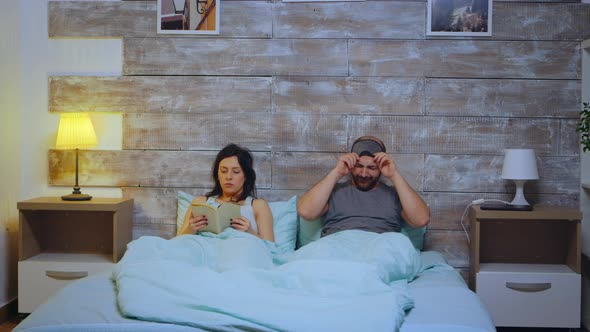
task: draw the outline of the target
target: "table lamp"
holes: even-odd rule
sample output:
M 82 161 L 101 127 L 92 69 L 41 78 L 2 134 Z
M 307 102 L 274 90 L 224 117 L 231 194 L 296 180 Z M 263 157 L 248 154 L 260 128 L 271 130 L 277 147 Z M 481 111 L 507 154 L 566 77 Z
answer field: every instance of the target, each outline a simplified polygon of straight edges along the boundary
M 63 113 L 61 115 L 57 137 L 56 148 L 59 149 L 75 149 L 75 185 L 72 194 L 61 196 L 62 200 L 71 201 L 80 201 L 91 200 L 92 196 L 86 194 L 82 194 L 78 182 L 78 150 L 88 148 L 94 147 L 97 143 L 95 132 L 90 118 L 87 113 Z
M 506 149 L 505 154 L 501 179 L 514 180 L 516 187 L 516 192 L 514 198 L 510 204 L 516 209 L 525 210 L 531 210 L 532 206 L 526 201 L 524 194 L 524 185 L 527 180 L 535 180 L 539 179 L 535 153 L 533 149 Z

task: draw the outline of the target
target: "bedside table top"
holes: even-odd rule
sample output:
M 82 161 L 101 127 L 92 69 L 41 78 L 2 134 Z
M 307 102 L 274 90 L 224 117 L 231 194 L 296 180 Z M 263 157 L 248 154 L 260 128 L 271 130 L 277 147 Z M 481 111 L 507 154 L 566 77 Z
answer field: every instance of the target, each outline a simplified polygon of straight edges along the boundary
M 480 220 L 485 219 L 516 219 L 523 220 L 527 219 L 544 220 L 581 220 L 582 214 L 578 209 L 574 208 L 559 207 L 555 206 L 534 205 L 532 211 L 518 211 L 496 210 L 483 210 L 478 206 L 472 206 L 472 208 L 475 213 L 475 218 Z
M 127 198 L 107 198 L 97 197 L 87 201 L 65 201 L 60 198 L 62 197 L 39 197 L 18 202 L 16 207 L 20 210 L 53 210 L 76 211 L 115 211 L 130 204 L 131 206 L 133 203 L 133 199 Z

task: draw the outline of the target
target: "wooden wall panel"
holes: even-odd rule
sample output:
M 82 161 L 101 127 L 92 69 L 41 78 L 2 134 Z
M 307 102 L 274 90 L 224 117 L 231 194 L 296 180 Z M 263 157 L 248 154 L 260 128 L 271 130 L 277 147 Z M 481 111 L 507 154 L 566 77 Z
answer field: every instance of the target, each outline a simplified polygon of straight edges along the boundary
M 381 2 L 373 1 L 365 2 L 349 2 L 340 4 L 336 6 L 332 3 L 288 3 L 276 2 L 273 11 L 273 37 L 278 38 L 382 38 L 405 39 L 424 39 L 425 32 L 426 2 L 415 2 L 411 3 L 394 1 Z
M 499 192 L 514 193 L 514 185 L 512 181 L 502 180 L 501 176 L 503 163 L 503 156 L 473 155 L 426 155 L 425 168 L 430 171 L 425 172 L 424 185 L 424 191 L 469 192 Z M 537 162 L 540 180 L 525 183 L 525 191 L 536 193 L 579 193 L 580 171 L 576 156 L 569 157 L 537 156 Z
M 399 76 L 422 77 L 469 77 L 555 79 L 580 79 L 580 45 L 576 42 L 538 42 L 530 41 L 514 42 L 510 41 L 500 42 L 496 41 L 438 40 L 414 41 L 397 41 L 349 40 L 350 76 Z
M 464 116 L 543 117 L 561 117 L 578 118 L 580 110 L 581 98 L 581 85 L 579 80 L 541 80 L 479 79 L 426 79 L 425 87 L 426 103 L 426 114 L 433 115 L 458 116 Z
M 339 157 L 343 154 L 337 153 L 281 152 L 273 154 L 273 161 L 272 178 L 273 188 L 286 189 L 297 189 L 306 190 L 315 184 L 329 172 L 336 164 Z M 417 191 L 422 191 L 424 163 L 424 156 L 421 154 L 392 154 L 399 169 L 408 183 Z
M 330 3 L 290 3 L 259 1 L 225 1 L 222 6 L 220 37 L 272 38 L 378 38 L 401 39 L 425 39 L 426 3 L 401 1 L 373 1 L 346 3 L 336 6 Z M 49 37 L 166 37 L 156 33 L 156 1 L 49 1 Z M 493 40 L 574 40 L 579 41 L 590 38 L 589 7 L 579 3 L 566 3 L 508 2 L 494 1 Z M 206 39 L 211 36 L 199 36 Z
M 123 187 L 131 186 L 176 187 L 212 187 L 211 168 L 217 153 L 216 151 L 195 151 L 117 150 L 80 150 L 79 155 L 79 182 L 81 186 L 100 186 Z M 73 185 L 75 172 L 75 153 L 71 150 L 49 150 L 49 185 Z M 271 166 L 270 153 L 260 152 L 253 152 L 255 167 L 257 174 L 257 186 L 261 188 L 270 187 Z
M 49 37 L 169 37 L 170 35 L 163 34 L 157 35 L 157 18 L 156 1 L 50 1 L 48 9 L 49 20 L 48 25 Z M 265 1 L 256 1 L 240 2 L 223 0 L 221 13 L 220 34 L 216 36 L 200 36 L 197 38 L 224 37 L 270 38 L 272 34 L 272 3 Z M 196 38 L 193 36 L 184 36 L 174 35 L 175 38 Z
M 371 132 L 381 138 L 391 152 L 402 153 L 471 154 L 495 154 L 506 148 L 534 148 L 538 154 L 557 154 L 559 147 L 559 123 L 548 119 L 518 118 L 468 117 L 441 117 L 377 116 L 371 117 L 351 116 L 349 137 L 359 137 Z
M 128 75 L 249 75 L 254 76 L 277 75 L 303 75 L 311 73 L 315 75 L 336 76 L 344 76 L 348 74 L 345 40 L 268 39 L 211 39 L 167 38 L 130 38 L 125 40 L 123 59 L 123 74 Z
M 227 144 L 231 142 L 243 145 L 252 150 L 279 151 L 345 151 L 346 145 L 346 116 L 319 116 L 299 114 L 287 115 L 258 113 L 253 114 L 124 114 L 123 147 L 127 149 L 145 149 L 218 150 Z
M 424 245 L 424 250 L 434 250 L 440 252 L 445 257 L 449 264 L 457 268 L 465 268 L 469 267 L 469 254 L 468 249 L 469 247 L 467 239 L 463 231 L 451 231 L 433 230 L 426 233 Z
M 273 110 L 278 113 L 308 112 L 315 113 L 344 114 L 361 114 L 366 115 L 377 114 L 416 115 L 423 114 L 424 104 L 424 83 L 423 79 L 403 78 L 372 78 L 352 77 L 342 78 L 308 77 L 301 78 L 285 77 L 277 77 L 273 82 Z
M 494 12 L 493 19 L 493 39 L 502 40 L 572 40 L 581 41 L 590 38 L 590 7 L 584 4 L 579 3 L 512 3 L 493 1 L 493 8 Z
M 580 135 L 576 131 L 576 127 L 578 122 L 578 118 L 574 119 L 566 120 L 560 120 L 560 155 L 567 155 L 574 156 L 580 154 Z M 579 159 L 573 160 L 573 164 L 579 164 Z
M 271 78 L 265 77 L 212 77 L 178 76 L 135 76 L 113 77 L 79 77 L 66 76 L 62 77 L 50 77 L 49 82 L 49 112 L 65 112 L 91 109 L 98 112 L 144 113 L 215 113 L 228 112 L 232 113 L 249 112 L 271 112 Z
M 506 2 L 510 3 L 515 2 L 534 3 L 580 3 L 580 1 L 576 0 L 496 0 L 493 2 Z
M 156 1 L 121 2 L 89 1 L 48 1 L 48 37 L 121 37 L 129 33 L 139 36 L 147 36 L 156 32 Z
M 260 196 L 274 202 L 303 192 L 327 173 L 356 137 L 371 134 L 382 137 L 409 183 L 425 198 L 433 213 L 426 241 L 426 250 L 438 250 L 460 271 L 466 272 L 469 257 L 460 217 L 468 203 L 477 198 L 510 200 L 514 185 L 499 178 L 504 148 L 535 148 L 541 179 L 526 184 L 526 195 L 531 203 L 577 206 L 579 197 L 579 138 L 575 130 L 581 99 L 580 40 L 590 38 L 590 7 L 571 0 L 495 0 L 492 37 L 425 37 L 426 1 L 380 1 L 313 3 L 284 3 L 280 1 L 223 1 L 220 35 L 192 36 L 156 34 L 156 1 L 49 1 L 49 37 L 123 38 L 123 77 L 50 77 L 49 109 L 52 113 L 85 110 L 123 113 L 123 151 L 81 150 L 81 185 L 123 187 L 123 196 L 135 198 L 133 238 L 150 234 L 169 238 L 175 235 L 176 196 L 179 189 L 199 195 L 211 188 L 210 167 L 217 150 L 232 141 L 254 150 Z M 72 187 L 74 167 L 73 151 L 49 151 L 49 184 Z
M 144 224 L 138 223 L 140 224 L 134 224 L 132 231 L 132 239 L 135 240 L 143 236 L 153 236 L 160 237 L 165 239 L 169 239 L 173 238 L 176 234 L 176 225 L 168 224 L 164 225 L 158 224 Z

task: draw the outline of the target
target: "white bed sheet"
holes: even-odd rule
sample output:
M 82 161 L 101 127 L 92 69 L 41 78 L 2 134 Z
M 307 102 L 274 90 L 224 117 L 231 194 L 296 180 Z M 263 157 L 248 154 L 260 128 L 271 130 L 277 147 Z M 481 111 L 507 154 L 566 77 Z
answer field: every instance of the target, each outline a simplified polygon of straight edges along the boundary
M 187 326 L 149 322 L 123 317 L 117 307 L 115 287 L 110 278 L 110 272 L 97 275 L 88 277 L 69 285 L 57 293 L 20 323 L 13 331 L 40 332 L 72 331 L 87 332 L 124 332 L 147 331 L 170 332 L 201 331 Z M 409 284 L 416 306 L 407 313 L 400 332 L 484 332 L 495 331 L 491 317 L 478 297 L 468 289 L 460 275 L 451 267 L 444 263 L 444 259 L 438 252 L 422 252 L 423 265 L 427 268 L 413 281 Z M 362 331 L 362 322 L 359 322 L 359 331 Z

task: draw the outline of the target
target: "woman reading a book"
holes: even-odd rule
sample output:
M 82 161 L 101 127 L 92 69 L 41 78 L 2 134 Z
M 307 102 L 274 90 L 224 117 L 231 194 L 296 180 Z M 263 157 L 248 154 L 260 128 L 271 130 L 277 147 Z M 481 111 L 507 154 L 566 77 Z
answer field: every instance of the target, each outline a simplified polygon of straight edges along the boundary
M 213 166 L 212 173 L 215 184 L 213 189 L 204 196 L 198 196 L 192 201 L 192 205 L 209 205 L 216 208 L 223 204 L 232 203 L 240 206 L 240 215 L 231 219 L 230 226 L 237 230 L 250 233 L 260 238 L 274 242 L 273 217 L 268 204 L 265 200 L 257 198 L 255 186 L 256 174 L 253 168 L 253 158 L 249 151 L 235 144 L 229 144 L 218 153 Z M 178 234 L 194 234 L 205 229 L 208 225 L 208 218 L 204 215 L 193 215 L 192 209 L 188 208 L 183 225 Z

